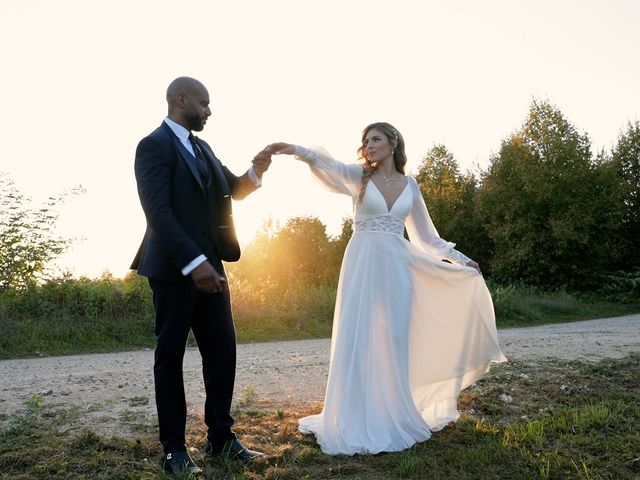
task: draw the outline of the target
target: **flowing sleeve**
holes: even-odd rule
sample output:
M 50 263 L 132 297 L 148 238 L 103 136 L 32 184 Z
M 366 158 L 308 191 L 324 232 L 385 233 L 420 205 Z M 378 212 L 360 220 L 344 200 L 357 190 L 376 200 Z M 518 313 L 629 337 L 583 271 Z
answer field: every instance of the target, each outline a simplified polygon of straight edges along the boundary
M 361 166 L 356 164 L 346 164 L 336 160 L 326 153 L 319 150 L 306 148 L 299 146 L 295 146 L 295 158 L 308 164 L 314 177 L 327 189 L 330 191 L 347 195 L 354 197 L 359 193 L 363 170 Z
M 432 221 L 423 198 L 416 181 L 411 175 L 408 179 L 413 195 L 413 203 L 412 210 L 406 221 L 406 228 L 411 242 L 419 248 L 432 254 L 448 260 L 459 265 L 465 265 L 470 259 L 460 252 L 455 249 L 455 243 L 448 242 L 440 237 Z

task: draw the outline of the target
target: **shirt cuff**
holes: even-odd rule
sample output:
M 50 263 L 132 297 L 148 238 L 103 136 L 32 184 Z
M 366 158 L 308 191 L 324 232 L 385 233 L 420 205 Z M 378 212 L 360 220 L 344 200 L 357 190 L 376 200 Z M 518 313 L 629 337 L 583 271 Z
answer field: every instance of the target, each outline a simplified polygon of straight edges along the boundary
M 252 165 L 247 172 L 249 177 L 254 184 L 259 187 L 262 185 L 262 179 L 258 177 L 256 173 L 253 165 Z
M 185 276 L 189 275 L 196 268 L 201 264 L 206 261 L 207 261 L 207 257 L 204 255 L 199 255 L 181 270 L 182 275 Z

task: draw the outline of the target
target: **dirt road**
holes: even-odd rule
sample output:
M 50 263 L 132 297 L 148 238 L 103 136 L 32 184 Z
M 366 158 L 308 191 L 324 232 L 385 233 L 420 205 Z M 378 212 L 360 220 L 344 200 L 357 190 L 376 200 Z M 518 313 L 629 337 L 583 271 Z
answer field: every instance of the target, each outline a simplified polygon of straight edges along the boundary
M 123 434 L 131 420 L 155 422 L 155 406 L 152 375 L 153 350 L 0 361 L 0 423 L 5 422 L 35 395 L 41 395 L 47 407 L 68 409 L 73 412 L 73 429 L 88 426 L 102 434 Z M 327 372 L 330 343 L 328 339 L 247 344 L 239 345 L 236 390 L 236 401 L 248 398 L 255 398 L 283 404 L 300 403 L 314 404 L 322 402 Z M 640 315 L 629 316 L 562 324 L 499 330 L 499 338 L 504 352 L 509 359 L 528 361 L 549 357 L 590 361 L 611 357 L 621 357 L 640 350 Z M 185 382 L 190 411 L 201 412 L 204 399 L 204 390 L 201 378 L 199 352 L 195 349 L 188 349 L 184 364 Z

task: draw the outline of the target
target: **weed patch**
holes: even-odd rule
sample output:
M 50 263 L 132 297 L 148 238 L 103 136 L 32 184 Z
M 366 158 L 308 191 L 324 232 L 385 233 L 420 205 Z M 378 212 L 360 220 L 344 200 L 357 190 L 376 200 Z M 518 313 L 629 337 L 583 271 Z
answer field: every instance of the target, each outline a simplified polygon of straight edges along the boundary
M 404 479 L 589 479 L 608 478 L 631 479 L 640 476 L 640 439 L 637 428 L 640 423 L 640 353 L 618 360 L 606 360 L 596 364 L 552 360 L 502 364 L 463 394 L 460 400 L 461 419 L 435 435 L 431 439 L 402 452 L 348 457 L 323 455 L 312 436 L 301 434 L 297 428 L 297 418 L 318 412 L 321 407 L 283 404 L 261 401 L 249 390 L 235 412 L 235 431 L 247 446 L 266 452 L 267 456 L 246 468 L 229 458 L 207 458 L 203 453 L 206 433 L 201 416 L 190 415 L 187 439 L 193 457 L 204 469 L 208 479 L 294 480 L 337 479 L 361 480 Z M 7 419 L 0 437 L 0 479 L 167 479 L 158 462 L 161 452 L 155 433 L 148 428 L 129 438 L 104 438 L 89 430 L 76 431 L 68 426 L 75 416 L 73 407 L 56 408 L 48 406 L 37 394 L 27 402 L 21 412 Z M 133 405 L 144 400 L 136 397 L 129 400 Z

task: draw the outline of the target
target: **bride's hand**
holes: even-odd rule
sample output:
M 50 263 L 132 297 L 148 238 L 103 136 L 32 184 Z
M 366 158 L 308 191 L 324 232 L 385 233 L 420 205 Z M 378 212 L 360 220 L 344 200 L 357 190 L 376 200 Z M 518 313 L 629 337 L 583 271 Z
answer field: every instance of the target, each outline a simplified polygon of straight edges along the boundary
M 278 142 L 270 145 L 269 148 L 273 153 L 275 155 L 281 154 L 292 155 L 295 153 L 295 145 L 283 142 Z

